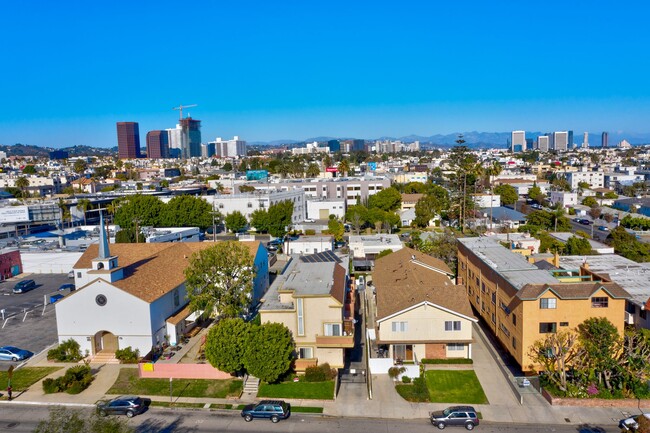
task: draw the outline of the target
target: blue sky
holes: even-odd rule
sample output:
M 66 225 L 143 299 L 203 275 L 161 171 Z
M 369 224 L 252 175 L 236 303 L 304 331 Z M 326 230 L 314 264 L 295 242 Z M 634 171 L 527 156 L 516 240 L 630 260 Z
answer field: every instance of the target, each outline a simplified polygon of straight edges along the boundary
M 142 144 L 147 130 L 175 127 L 179 113 L 170 109 L 179 104 L 199 104 L 188 111 L 203 122 L 203 141 L 238 135 L 247 140 L 301 139 L 322 135 L 371 138 L 381 136 L 426 135 L 464 131 L 554 130 L 650 132 L 649 34 L 645 26 L 650 7 L 643 2 L 565 1 L 526 2 L 518 1 L 321 1 L 199 1 L 61 2 L 37 1 L 4 3 L 0 21 L 3 39 L 0 68 L 0 144 L 24 143 L 56 147 L 76 145 L 116 146 L 115 121 L 139 121 Z

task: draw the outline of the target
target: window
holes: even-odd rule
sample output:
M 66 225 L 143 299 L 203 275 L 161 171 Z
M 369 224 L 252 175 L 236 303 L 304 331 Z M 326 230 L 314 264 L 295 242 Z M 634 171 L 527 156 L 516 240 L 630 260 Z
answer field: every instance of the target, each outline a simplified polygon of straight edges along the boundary
M 328 336 L 341 336 L 341 324 L 337 323 L 332 323 L 330 324 L 325 324 L 325 335 Z
M 482 282 L 481 285 L 481 289 L 484 293 L 486 291 L 485 282 Z
M 516 347 L 516 338 L 514 337 L 512 337 L 512 347 L 516 349 L 517 345 Z
M 558 301 L 554 298 L 543 298 L 541 299 L 540 300 L 540 309 L 556 309 L 556 301 Z
M 463 343 L 448 343 L 447 346 L 447 350 L 450 351 L 461 351 L 465 350 L 465 344 Z
M 252 208 L 253 206 L 253 205 L 250 201 L 247 205 L 248 208 Z
M 298 357 L 301 359 L 306 359 L 313 358 L 312 352 L 313 354 L 313 352 L 311 347 L 302 347 L 298 349 Z
M 491 299 L 492 304 L 496 305 L 496 292 L 492 292 Z
M 592 308 L 607 308 L 608 306 L 608 297 L 594 297 L 592 298 L 591 299 L 591 304 Z
M 298 335 L 300 336 L 304 336 L 305 332 L 304 331 L 304 318 L 303 303 L 303 299 L 298 297 L 297 302 L 297 308 L 298 330 Z
M 570 324 L 567 322 L 560 322 L 559 326 L 562 327 L 566 327 Z
M 219 203 L 218 207 L 221 209 L 225 208 L 224 207 L 224 204 L 223 203 Z
M 647 318 L 647 310 L 643 309 L 641 309 L 639 314 L 641 319 L 642 319 L 646 320 Z
M 408 330 L 408 322 L 403 321 L 401 322 L 392 322 L 392 332 L 407 332 Z
M 555 333 L 557 327 L 555 322 L 541 322 L 539 325 L 539 332 L 542 333 Z
M 517 324 L 517 318 L 516 314 L 513 314 L 512 317 L 512 322 L 515 327 Z
M 82 276 L 81 272 L 77 272 L 77 278 L 81 278 Z
M 510 336 L 510 332 L 509 331 L 502 322 L 499 327 L 502 332 L 507 336 Z
M 177 307 L 179 306 L 180 300 L 178 289 L 175 289 L 173 293 L 173 298 L 174 306 Z
M 492 323 L 494 323 L 495 325 L 496 321 L 495 313 L 492 313 L 491 315 L 491 319 Z
M 445 331 L 460 331 L 461 329 L 461 321 L 445 321 Z

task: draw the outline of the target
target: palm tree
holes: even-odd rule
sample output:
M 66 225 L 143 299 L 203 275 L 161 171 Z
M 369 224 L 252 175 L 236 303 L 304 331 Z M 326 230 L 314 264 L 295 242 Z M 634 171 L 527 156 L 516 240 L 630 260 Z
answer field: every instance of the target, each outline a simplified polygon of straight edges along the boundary
M 318 165 L 315 163 L 310 163 L 308 167 L 306 172 L 306 176 L 309 178 L 314 178 L 318 177 L 320 173 L 320 169 Z
M 348 160 L 347 159 L 343 159 L 339 162 L 338 166 L 338 170 L 340 174 L 341 172 L 345 178 L 350 170 L 350 164 Z
M 78 210 L 82 212 L 83 214 L 84 221 L 84 225 L 86 225 L 87 220 L 86 219 L 86 212 L 87 210 L 92 208 L 92 203 L 87 199 L 79 199 L 76 206 Z
M 30 186 L 30 180 L 23 176 L 17 178 L 15 182 L 15 186 L 21 190 L 21 195 L 24 199 L 26 196 L 25 189 Z

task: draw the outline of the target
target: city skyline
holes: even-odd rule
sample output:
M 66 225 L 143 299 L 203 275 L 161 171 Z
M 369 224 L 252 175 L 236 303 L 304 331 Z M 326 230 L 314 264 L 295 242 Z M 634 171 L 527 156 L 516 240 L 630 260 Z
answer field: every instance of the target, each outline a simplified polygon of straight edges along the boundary
M 640 4 L 612 7 L 601 1 L 584 4 L 548 3 L 497 7 L 479 2 L 438 5 L 420 1 L 398 9 L 390 2 L 272 5 L 256 1 L 245 6 L 196 2 L 188 9 L 171 2 L 156 3 L 155 13 L 191 24 L 178 31 L 156 27 L 150 19 L 151 5 L 129 4 L 129 14 L 123 14 L 125 3 L 88 4 L 81 8 L 39 2 L 6 4 L 5 34 L 9 35 L 4 56 L 6 66 L 0 73 L 0 86 L 5 102 L 0 108 L 0 144 L 21 143 L 52 147 L 85 146 L 116 147 L 115 122 L 138 121 L 143 143 L 147 132 L 176 127 L 179 114 L 171 108 L 183 104 L 198 104 L 183 114 L 200 120 L 203 143 L 222 137 L 240 136 L 248 142 L 328 136 L 367 138 L 389 136 L 448 134 L 460 131 L 572 131 L 649 133 L 645 120 L 650 116 L 650 90 L 643 72 L 650 60 L 642 55 L 650 37 L 642 30 L 648 6 Z M 532 23 L 556 19 L 561 10 L 562 32 L 536 32 Z M 625 26 L 625 32 L 616 31 L 613 24 Z

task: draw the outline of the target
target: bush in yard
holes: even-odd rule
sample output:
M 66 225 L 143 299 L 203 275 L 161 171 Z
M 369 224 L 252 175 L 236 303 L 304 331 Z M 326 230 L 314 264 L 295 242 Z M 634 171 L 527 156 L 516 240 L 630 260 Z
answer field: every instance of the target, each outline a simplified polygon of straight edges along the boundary
M 411 382 L 411 378 L 408 376 L 404 376 L 406 375 L 402 376 L 402 382 L 406 384 L 412 383 Z
M 252 326 L 249 343 L 245 350 L 243 360 L 244 366 L 249 373 L 263 381 L 271 383 L 276 381 L 285 373 L 289 370 L 294 359 L 295 348 L 293 338 L 291 332 L 287 327 L 280 323 L 265 323 L 259 326 Z
M 394 380 L 402 373 L 403 373 L 407 370 L 403 367 L 391 367 L 390 369 L 389 367 L 388 373 L 389 377 Z
M 244 322 L 241 318 L 236 318 L 232 319 L 224 319 L 220 321 L 210 329 L 206 341 L 205 352 L 206 358 L 212 366 L 222 371 L 229 373 L 235 373 L 241 371 L 244 367 L 244 363 L 243 358 L 245 349 L 249 344 L 252 324 Z M 258 326 L 253 329 L 258 329 Z
M 92 375 L 90 367 L 86 365 L 79 365 L 68 369 L 63 376 L 56 379 L 47 379 L 43 381 L 43 389 L 45 393 L 66 392 L 72 394 L 78 394 L 87 388 L 94 379 Z
M 57 347 L 52 349 L 48 351 L 47 358 L 48 360 L 52 360 L 60 362 L 77 362 L 83 358 L 81 351 L 79 343 L 73 339 L 68 339 L 61 343 Z
M 314 229 L 306 229 L 305 231 L 305 235 L 307 236 L 311 235 L 315 235 L 316 233 Z
M 131 346 L 125 347 L 127 348 L 117 350 L 115 353 L 115 357 L 122 362 L 128 364 L 137 363 L 140 357 L 139 350 L 133 350 Z
M 336 370 L 331 368 L 328 362 L 320 365 L 307 367 L 305 373 L 305 380 L 308 382 L 321 382 L 333 379 L 336 375 Z

